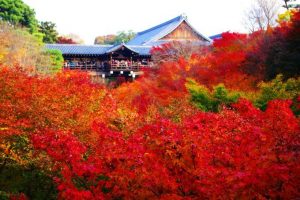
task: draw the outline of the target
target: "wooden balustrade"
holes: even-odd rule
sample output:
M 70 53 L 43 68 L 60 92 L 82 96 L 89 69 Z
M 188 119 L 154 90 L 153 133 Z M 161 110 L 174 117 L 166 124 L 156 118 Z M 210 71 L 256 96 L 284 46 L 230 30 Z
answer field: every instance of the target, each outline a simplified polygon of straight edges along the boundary
M 67 69 L 75 70 L 92 71 L 99 71 L 103 69 L 103 67 L 104 66 L 95 64 L 91 63 L 93 64 L 83 63 L 85 64 L 77 63 L 68 63 L 64 65 L 64 68 Z
M 141 69 L 151 67 L 151 64 L 143 64 L 135 62 L 124 64 L 126 63 L 113 63 L 109 65 L 106 67 L 105 68 L 103 64 L 95 63 L 87 63 L 72 62 L 68 63 L 65 63 L 64 68 L 67 69 L 75 70 L 92 71 L 141 71 Z
M 119 63 L 121 64 L 112 63 L 110 67 L 110 70 L 115 71 L 140 71 L 141 69 L 149 67 L 149 65 L 148 64 L 144 65 L 146 64 L 135 63 L 135 62 L 131 64 L 123 64 Z

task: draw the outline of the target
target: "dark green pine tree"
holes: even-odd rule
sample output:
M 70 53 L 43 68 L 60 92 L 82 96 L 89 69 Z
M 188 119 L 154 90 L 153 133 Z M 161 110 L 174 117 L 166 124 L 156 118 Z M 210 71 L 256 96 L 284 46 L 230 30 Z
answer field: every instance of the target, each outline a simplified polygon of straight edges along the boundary
M 300 8 L 300 4 L 298 3 L 291 3 L 297 1 L 295 0 L 283 0 L 284 2 L 284 3 L 283 7 L 287 9 L 288 10 L 290 8 Z
M 40 22 L 39 27 L 39 31 L 44 35 L 43 40 L 44 43 L 56 43 L 58 39 L 58 32 L 56 31 L 56 27 L 55 23 L 47 21 L 45 22 Z

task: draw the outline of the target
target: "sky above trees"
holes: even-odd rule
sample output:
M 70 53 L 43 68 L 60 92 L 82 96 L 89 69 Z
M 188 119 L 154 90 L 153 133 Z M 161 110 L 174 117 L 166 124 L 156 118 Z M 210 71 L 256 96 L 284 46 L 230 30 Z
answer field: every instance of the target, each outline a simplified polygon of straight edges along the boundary
M 104 1 L 94 0 L 87 0 L 83 1 L 75 0 L 54 0 L 50 1 L 46 0 L 24 0 L 29 6 L 35 10 L 37 18 L 41 21 L 51 21 L 56 23 L 59 34 L 75 33 L 84 39 L 85 43 L 92 44 L 96 36 L 102 35 L 113 34 L 123 30 L 132 30 L 135 32 L 139 32 L 184 13 L 188 16 L 188 19 L 195 28 L 203 34 L 208 36 L 220 33 L 226 31 L 246 32 L 247 30 L 243 23 L 245 17 L 245 13 L 251 6 L 253 0 L 229 0 L 225 1 L 221 0 L 208 1 L 202 0 L 163 0 L 165 1 L 157 0 L 150 1 L 130 0 L 125 1 L 117 0 Z

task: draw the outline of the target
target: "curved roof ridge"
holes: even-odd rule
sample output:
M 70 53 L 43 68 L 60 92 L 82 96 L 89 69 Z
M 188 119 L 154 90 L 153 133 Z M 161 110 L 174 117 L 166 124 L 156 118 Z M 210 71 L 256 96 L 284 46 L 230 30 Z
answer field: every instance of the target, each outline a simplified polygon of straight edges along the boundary
M 176 17 L 161 24 L 155 26 L 143 31 L 137 33 L 139 34 L 136 35 L 141 35 L 143 34 L 151 31 L 164 26 L 168 24 L 172 23 L 176 21 L 181 21 L 184 16 L 182 15 L 180 15 Z
M 156 42 L 172 32 L 178 28 L 178 26 L 184 22 L 187 24 L 200 40 L 203 40 L 211 44 L 211 40 L 207 37 L 200 33 L 188 22 L 186 14 L 182 14 L 174 18 L 163 23 L 141 32 L 138 33 L 134 38 L 127 42 L 127 45 L 150 45 L 154 42 Z
M 155 35 L 147 41 L 142 44 L 145 45 L 146 45 L 156 40 L 160 40 L 158 39 L 162 38 L 173 31 L 184 21 L 186 20 L 183 18 L 181 18 L 181 20 L 177 22 L 176 27 L 175 25 L 171 25 L 171 24 L 167 27 L 161 32 L 159 34 Z

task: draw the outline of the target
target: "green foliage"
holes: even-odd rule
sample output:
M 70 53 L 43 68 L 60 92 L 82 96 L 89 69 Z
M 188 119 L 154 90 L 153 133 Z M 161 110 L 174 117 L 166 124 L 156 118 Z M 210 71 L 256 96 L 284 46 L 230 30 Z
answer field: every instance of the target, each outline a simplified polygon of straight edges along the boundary
M 284 3 L 283 7 L 287 9 L 287 10 L 291 8 L 293 9 L 294 8 L 299 8 L 300 6 L 300 4 L 295 1 L 297 0 L 283 0 L 284 2 Z
M 46 174 L 37 168 L 33 166 L 26 168 L 16 165 L 9 165 L 5 167 L 0 171 L 0 199 L 8 199 L 9 194 L 17 194 L 24 193 L 27 197 L 31 197 L 29 198 L 38 200 L 43 199 L 56 199 L 57 191 L 53 182 L 51 178 Z
M 186 87 L 190 93 L 191 97 L 191 101 L 200 109 L 203 111 L 207 112 L 212 111 L 212 112 L 216 112 L 220 111 L 222 105 L 226 105 L 227 106 L 237 101 L 240 96 L 237 92 L 229 92 L 222 83 L 218 85 L 213 88 L 213 91 L 209 91 L 209 89 L 204 86 L 200 85 L 196 82 L 191 79 L 186 83 Z
M 47 21 L 45 22 L 40 22 L 39 26 L 40 32 L 44 34 L 43 41 L 45 43 L 56 43 L 57 41 L 58 36 L 58 32 L 56 31 L 56 27 L 55 23 Z
M 271 81 L 269 82 L 264 82 L 260 83 L 259 87 L 260 89 L 260 94 L 255 102 L 255 105 L 261 109 L 265 111 L 267 104 L 270 100 L 279 99 L 290 99 L 296 101 L 297 98 L 300 94 L 300 77 L 296 78 L 298 79 L 292 78 L 288 79 L 287 81 L 283 81 L 283 76 L 281 75 L 277 75 L 277 77 Z
M 129 41 L 134 37 L 135 37 L 135 33 L 132 31 L 130 30 L 126 32 L 125 31 L 121 31 L 117 33 L 115 40 L 115 44 L 119 44 L 123 42 L 125 43 Z
M 32 9 L 21 0 L 0 0 L 0 19 L 7 21 L 11 24 L 16 25 L 21 25 L 28 28 L 31 33 L 36 32 L 37 32 L 38 28 L 38 23 L 36 18 L 35 17 L 35 13 L 33 9 Z
M 121 44 L 123 42 L 125 43 L 129 41 L 134 37 L 135 37 L 135 33 L 132 31 L 130 30 L 126 32 L 125 31 L 121 31 L 116 34 L 118 35 L 113 35 L 97 36 L 95 39 L 94 44 L 111 44 L 109 45 L 116 44 Z
M 46 53 L 48 54 L 50 58 L 50 62 L 49 71 L 50 73 L 54 73 L 58 72 L 62 70 L 62 66 L 63 66 L 64 59 L 62 55 L 62 52 L 58 50 L 52 49 L 48 49 Z

